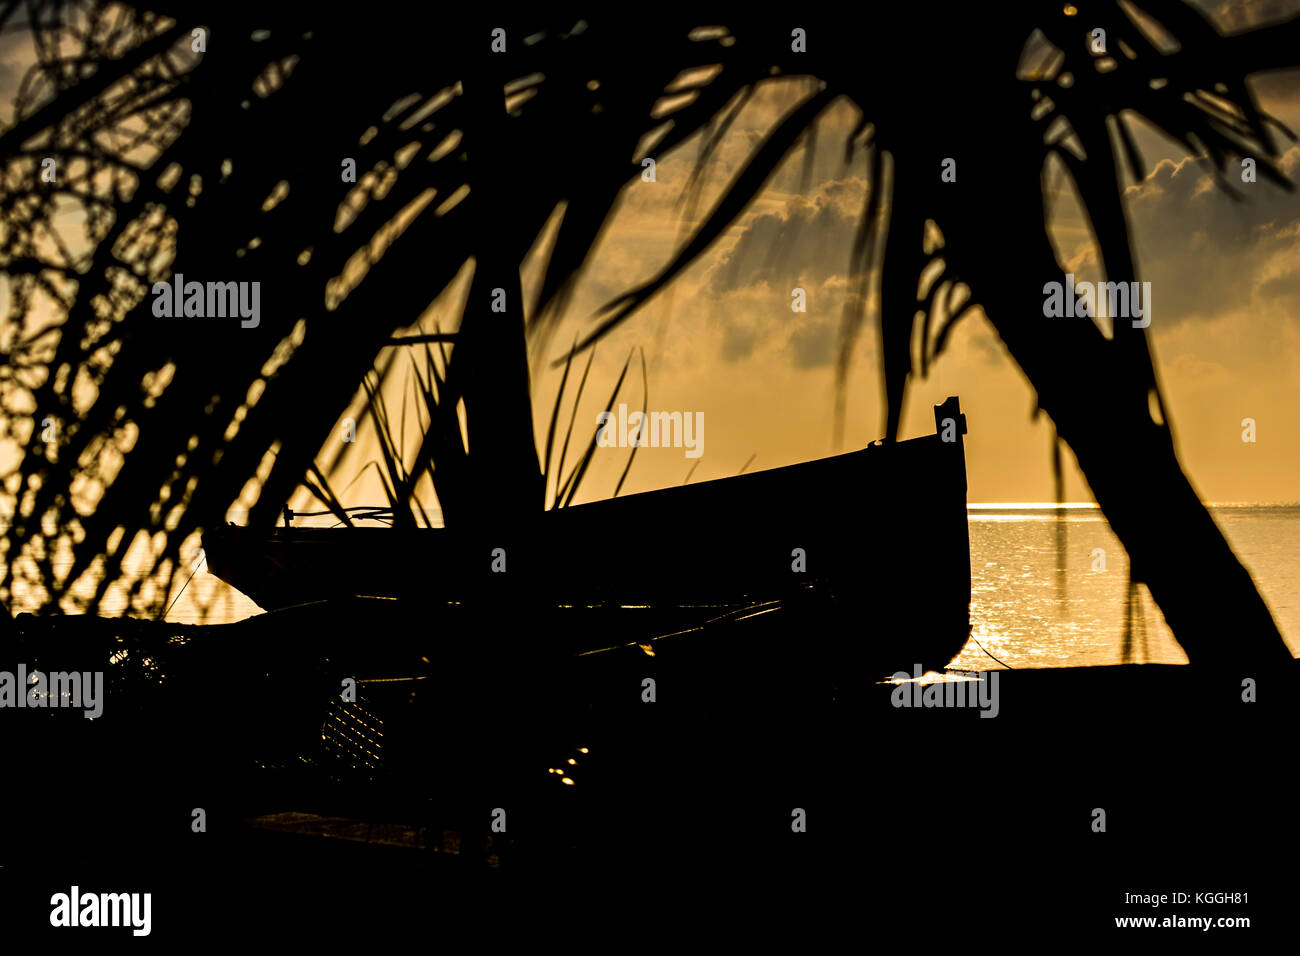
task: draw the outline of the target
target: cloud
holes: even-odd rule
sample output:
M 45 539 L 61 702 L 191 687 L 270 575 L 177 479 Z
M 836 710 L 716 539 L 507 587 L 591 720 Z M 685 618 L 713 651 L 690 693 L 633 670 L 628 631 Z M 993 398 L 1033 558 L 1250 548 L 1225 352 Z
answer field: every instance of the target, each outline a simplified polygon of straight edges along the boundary
M 847 275 L 853 239 L 865 192 L 865 179 L 851 178 L 824 183 L 811 197 L 791 196 L 783 209 L 753 214 L 743 225 L 735 242 L 711 269 L 707 282 L 708 289 L 715 295 L 749 287 L 760 282 L 788 291 L 796 287 L 816 286 L 833 277 Z
M 817 318 L 797 327 L 790 336 L 788 348 L 794 367 L 800 369 L 813 369 L 829 366 L 835 357 L 838 344 L 839 329 L 836 323 L 822 318 Z
M 731 362 L 740 361 L 748 358 L 753 352 L 758 339 L 757 331 L 753 327 L 737 325 L 733 323 L 729 323 L 723 326 L 723 338 L 721 348 L 721 354 L 724 360 Z
M 1238 203 L 1213 185 L 1202 165 L 1190 157 L 1179 162 L 1161 160 L 1144 181 L 1129 188 L 1125 197 L 1133 218 L 1141 278 L 1152 283 L 1153 320 L 1165 326 L 1189 320 L 1215 318 L 1249 306 L 1294 317 L 1300 298 L 1296 263 L 1300 261 L 1300 195 L 1284 192 L 1262 179 L 1254 184 L 1235 184 L 1246 198 Z M 1283 158 L 1284 169 L 1294 171 L 1300 162 L 1300 147 L 1292 147 Z

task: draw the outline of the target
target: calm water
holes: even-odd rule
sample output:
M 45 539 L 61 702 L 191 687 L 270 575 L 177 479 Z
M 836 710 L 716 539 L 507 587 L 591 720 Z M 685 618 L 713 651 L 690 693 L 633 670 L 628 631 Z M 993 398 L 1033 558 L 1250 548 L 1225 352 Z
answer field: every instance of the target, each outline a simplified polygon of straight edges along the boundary
M 1121 663 L 1122 659 L 1128 568 L 1127 555 L 1097 509 L 1070 509 L 1062 520 L 1053 511 L 973 506 L 968 510 L 972 555 L 972 614 L 973 638 L 953 665 L 981 669 L 997 666 L 974 641 L 1007 665 L 1018 668 Z M 1300 649 L 1300 506 L 1222 506 L 1210 510 L 1237 555 L 1251 573 L 1294 653 Z M 1140 612 L 1134 615 L 1134 661 L 1186 664 L 1186 658 L 1144 587 L 1140 587 Z M 1057 533 L 1064 521 L 1066 567 L 1063 584 L 1058 570 Z M 1093 570 L 1095 548 L 1105 552 L 1106 571 Z
M 1072 508 L 1059 520 L 1054 509 L 973 505 L 968 512 L 971 544 L 973 639 L 954 662 L 954 668 L 985 669 L 998 666 L 989 654 L 1013 668 L 1113 664 L 1122 662 L 1128 562 L 1126 554 L 1097 509 Z M 1223 506 L 1211 510 L 1239 558 L 1252 573 L 1294 653 L 1300 650 L 1300 505 L 1290 506 Z M 235 621 L 261 612 L 256 605 L 212 575 L 202 563 L 169 612 L 168 619 L 184 623 Z M 1187 662 L 1146 590 L 1140 587 L 1140 612 L 1134 616 L 1133 660 L 1168 663 Z M 1057 533 L 1064 524 L 1066 572 L 1058 575 Z M 125 600 L 106 600 L 103 614 L 122 614 Z M 1106 570 L 1093 570 L 1095 548 L 1105 552 Z

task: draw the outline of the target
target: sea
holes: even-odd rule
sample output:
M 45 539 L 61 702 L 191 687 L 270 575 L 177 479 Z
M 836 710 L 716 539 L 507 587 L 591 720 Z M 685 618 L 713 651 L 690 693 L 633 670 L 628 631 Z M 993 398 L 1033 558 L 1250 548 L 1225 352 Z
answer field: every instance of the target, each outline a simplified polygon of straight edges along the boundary
M 956 669 L 988 669 L 1000 663 L 1015 668 L 1106 665 L 1128 662 L 1181 664 L 1188 661 L 1145 587 L 1139 585 L 1130 611 L 1127 554 L 1096 505 L 1068 505 L 1059 516 L 1055 504 L 968 505 L 972 579 L 972 638 L 951 666 Z M 1240 561 L 1251 574 L 1293 654 L 1300 654 L 1300 505 L 1210 505 L 1211 514 Z
M 971 639 L 949 668 L 964 670 L 1109 665 L 1127 662 L 1186 663 L 1187 659 L 1144 586 L 1139 585 L 1130 607 L 1127 555 L 1097 506 L 1069 503 L 1060 511 L 1051 503 L 971 504 L 968 508 L 972 571 Z M 1300 654 L 1300 505 L 1224 505 L 1211 505 L 1211 514 L 1260 590 L 1293 654 Z M 211 574 L 199 555 L 192 575 L 182 574 L 169 597 L 167 619 L 179 623 L 231 623 L 263 612 L 255 603 Z M 99 612 L 111 616 L 127 612 L 125 599 L 111 593 Z

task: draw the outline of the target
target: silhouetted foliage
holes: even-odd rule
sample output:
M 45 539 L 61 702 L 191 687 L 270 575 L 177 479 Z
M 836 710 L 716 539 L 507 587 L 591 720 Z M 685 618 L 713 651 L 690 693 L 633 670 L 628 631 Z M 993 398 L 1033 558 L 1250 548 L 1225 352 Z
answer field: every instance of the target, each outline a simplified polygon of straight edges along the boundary
M 1095 232 L 1109 281 L 1135 278 L 1119 170 L 1145 174 L 1128 124 L 1141 116 L 1221 172 L 1235 156 L 1252 155 L 1276 182 L 1277 141 L 1244 80 L 1249 72 L 1296 64 L 1300 19 L 1225 39 L 1192 7 L 1170 0 L 1127 4 L 1024 3 L 863 9 L 861 16 L 800 10 L 809 52 L 792 51 L 789 26 L 758 10 L 716 18 L 698 9 L 558 12 L 548 6 L 496 23 L 465 9 L 438 9 L 436 24 L 404 24 L 402 12 L 343 18 L 268 4 L 7 4 L 0 8 L 4 37 L 30 30 L 36 56 L 0 145 L 4 166 L 0 267 L 10 276 L 3 387 L 8 433 L 25 451 L 6 488 L 18 503 L 6 542 L 4 596 L 21 580 L 51 606 L 102 555 L 106 564 L 92 608 L 121 573 L 121 556 L 138 535 L 164 541 L 153 571 L 173 569 L 183 540 L 221 521 L 252 476 L 261 475 L 250 520 L 267 526 L 312 468 L 328 434 L 396 329 L 409 327 L 472 258 L 475 275 L 452 347 L 427 357 L 428 437 L 412 476 L 429 471 L 446 514 L 472 523 L 545 506 L 547 482 L 533 439 L 525 334 L 550 343 L 575 283 L 643 155 L 661 155 L 698 136 L 703 164 L 757 86 L 811 76 L 813 89 L 770 132 L 657 277 L 610 303 L 575 350 L 587 348 L 669 284 L 740 216 L 829 105 L 845 98 L 862 113 L 845 155 L 865 154 L 870 188 L 853 251 L 853 296 L 844 319 L 838 379 L 842 387 L 872 283 L 879 282 L 887 439 L 896 439 L 908 378 L 924 371 L 974 302 L 983 308 L 1082 466 L 1097 498 L 1189 655 L 1278 657 L 1286 653 L 1267 610 L 1179 469 L 1169 428 L 1148 411 L 1160 392 L 1144 329 L 1042 321 L 1042 283 L 1062 277 L 1044 222 L 1043 169 L 1054 156 L 1069 173 Z M 149 313 L 149 285 L 172 275 L 268 281 L 260 328 L 159 322 Z M 557 208 L 563 213 L 537 302 L 523 304 L 517 268 Z M 1087 51 L 1087 32 L 1103 26 L 1112 52 L 1102 59 Z M 454 410 L 461 401 L 474 439 L 465 454 Z M 59 182 L 40 183 L 39 159 L 57 159 Z M 508 312 L 489 312 L 488 290 L 506 289 Z M 342 158 L 357 159 L 357 185 L 339 182 Z M 490 52 L 492 28 L 506 29 L 508 55 Z M 394 506 L 409 503 L 415 481 L 391 487 Z M 941 160 L 957 159 L 958 183 L 940 181 Z M 207 53 L 190 53 L 193 28 L 207 29 Z M 943 269 L 917 297 L 918 278 L 936 261 Z M 72 495 L 103 488 L 92 511 Z M 51 557 L 63 547 L 74 559 L 57 574 Z M 55 441 L 39 440 L 44 417 L 57 422 Z M 77 243 L 57 239 L 75 223 L 85 231 Z M 919 323 L 924 347 L 915 359 L 910 344 Z M 1015 247 L 987 241 L 995 226 Z M 1105 375 L 1104 395 L 1082 385 Z

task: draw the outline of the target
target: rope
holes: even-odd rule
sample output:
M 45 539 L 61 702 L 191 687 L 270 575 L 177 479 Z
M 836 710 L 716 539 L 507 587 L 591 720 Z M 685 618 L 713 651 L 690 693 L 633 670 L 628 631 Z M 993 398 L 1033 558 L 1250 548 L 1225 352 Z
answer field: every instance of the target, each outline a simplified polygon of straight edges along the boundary
M 206 551 L 203 558 L 195 568 L 172 602 L 164 613 L 163 618 L 165 619 L 181 596 L 186 588 L 197 572 L 206 562 Z
M 1004 667 L 1008 669 L 1016 669 L 1002 661 L 992 654 L 971 634 L 970 640 L 974 642 L 985 654 Z

